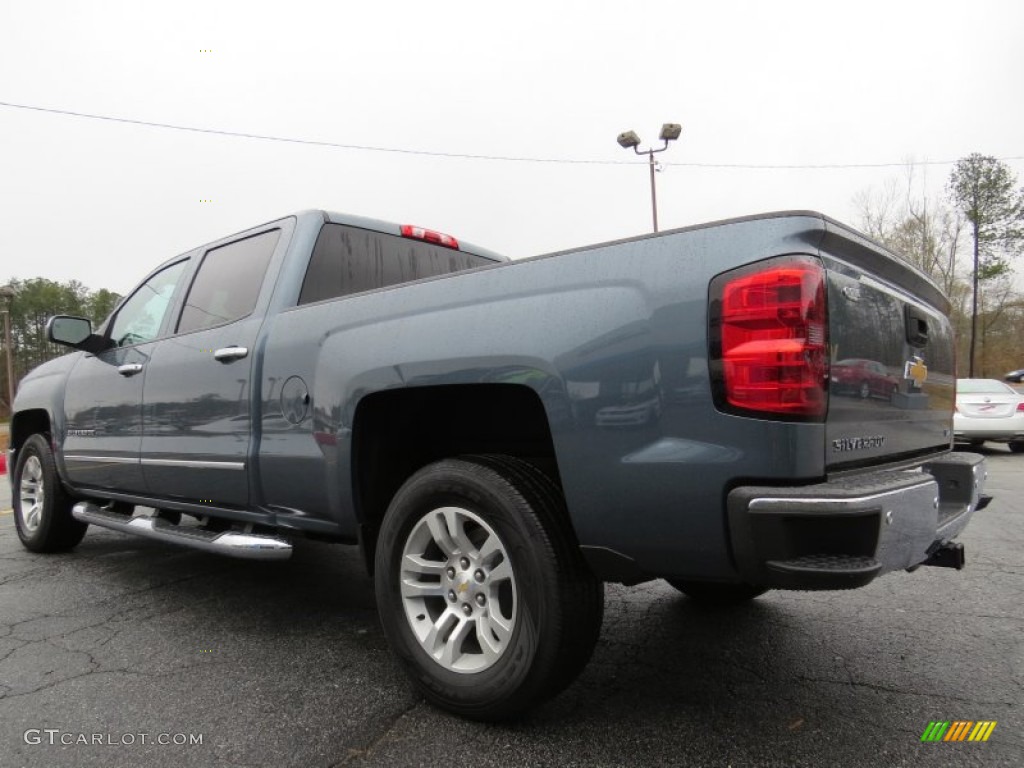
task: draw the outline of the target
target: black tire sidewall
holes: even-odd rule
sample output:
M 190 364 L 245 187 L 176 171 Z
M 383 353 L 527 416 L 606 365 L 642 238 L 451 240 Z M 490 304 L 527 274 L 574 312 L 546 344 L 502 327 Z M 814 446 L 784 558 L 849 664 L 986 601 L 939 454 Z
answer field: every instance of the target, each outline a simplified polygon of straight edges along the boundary
M 490 716 L 497 710 L 517 710 L 517 701 L 533 697 L 543 681 L 535 679 L 539 660 L 552 651 L 541 635 L 555 609 L 553 587 L 557 580 L 553 553 L 545 552 L 547 537 L 521 496 L 503 487 L 500 475 L 479 465 L 454 460 L 443 462 L 417 474 L 397 493 L 382 524 L 376 558 L 376 593 L 381 620 L 392 648 L 423 692 L 445 706 L 469 716 Z M 501 658 L 488 669 L 474 673 L 459 673 L 444 669 L 423 650 L 408 624 L 398 587 L 402 551 L 411 529 L 428 511 L 448 505 L 467 509 L 483 519 L 500 539 L 510 559 L 517 587 L 517 615 L 513 634 Z
M 56 476 L 52 452 L 42 435 L 31 435 L 19 451 L 12 483 L 13 498 L 12 503 L 16 528 L 19 538 L 25 546 L 31 550 L 40 550 L 45 546 L 54 518 L 53 510 L 56 499 L 54 481 Z M 21 505 L 21 483 L 25 466 L 33 455 L 40 461 L 44 496 L 44 502 L 39 526 L 32 533 L 27 530 Z

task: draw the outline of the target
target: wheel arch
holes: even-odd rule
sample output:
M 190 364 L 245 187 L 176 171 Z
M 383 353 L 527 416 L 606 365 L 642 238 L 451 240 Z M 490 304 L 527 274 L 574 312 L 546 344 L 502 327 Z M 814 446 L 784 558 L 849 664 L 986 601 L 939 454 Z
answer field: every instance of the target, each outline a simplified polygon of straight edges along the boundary
M 13 416 L 10 423 L 10 448 L 17 452 L 28 438 L 33 434 L 52 434 L 52 420 L 49 412 L 41 408 L 17 411 Z
M 372 573 L 379 525 L 392 499 L 405 481 L 422 467 L 442 459 L 475 454 L 503 454 L 526 460 L 546 473 L 557 486 L 561 486 L 551 430 L 543 402 L 535 390 L 523 384 L 485 383 L 403 388 L 372 393 L 361 399 L 354 414 L 351 462 L 352 492 L 361 548 L 368 570 Z

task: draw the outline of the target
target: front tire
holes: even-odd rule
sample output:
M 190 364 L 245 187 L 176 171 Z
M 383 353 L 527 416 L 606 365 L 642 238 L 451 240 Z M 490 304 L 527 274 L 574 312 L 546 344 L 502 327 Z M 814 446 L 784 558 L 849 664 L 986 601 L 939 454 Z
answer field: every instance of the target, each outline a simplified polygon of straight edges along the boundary
M 375 563 L 376 596 L 383 626 L 390 645 L 419 691 L 434 704 L 457 714 L 479 720 L 498 720 L 512 717 L 563 690 L 588 662 L 599 634 L 603 611 L 603 587 L 586 566 L 572 533 L 560 491 L 547 476 L 528 463 L 505 456 L 476 456 L 437 462 L 417 472 L 399 489 L 382 522 Z
M 1010 451 L 1014 453 L 1024 453 L 1024 441 L 1015 441 L 1017 440 L 1009 442 L 1008 446 Z
M 23 545 L 29 550 L 42 553 L 63 551 L 73 548 L 82 540 L 88 526 L 72 517 L 71 511 L 74 501 L 64 490 L 56 470 L 53 454 L 45 435 L 36 434 L 29 437 L 19 451 L 13 479 L 13 507 L 16 530 Z
M 691 581 L 675 579 L 667 579 L 668 583 L 694 601 L 707 606 L 723 606 L 734 605 L 751 600 L 767 592 L 767 588 L 744 583 L 737 584 Z

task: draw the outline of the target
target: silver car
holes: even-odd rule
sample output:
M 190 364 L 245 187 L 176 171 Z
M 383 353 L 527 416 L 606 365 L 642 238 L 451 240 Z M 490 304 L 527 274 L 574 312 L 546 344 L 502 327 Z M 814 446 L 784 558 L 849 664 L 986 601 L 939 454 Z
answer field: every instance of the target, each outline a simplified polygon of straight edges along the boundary
M 956 404 L 954 415 L 954 432 L 956 441 L 966 441 L 976 447 L 987 441 L 1007 442 L 1011 451 L 1018 453 L 1024 452 L 1024 396 L 1008 385 L 995 379 L 959 379 L 957 383 Z

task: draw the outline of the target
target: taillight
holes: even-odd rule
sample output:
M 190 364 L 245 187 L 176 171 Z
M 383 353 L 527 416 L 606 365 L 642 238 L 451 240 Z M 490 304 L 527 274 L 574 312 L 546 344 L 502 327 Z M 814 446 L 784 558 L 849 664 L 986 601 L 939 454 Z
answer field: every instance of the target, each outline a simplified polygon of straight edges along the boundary
M 449 235 L 435 231 L 412 225 L 401 225 L 400 229 L 402 237 L 422 240 L 434 244 L 458 250 L 460 245 L 455 238 Z
M 1019 412 L 1024 413 L 1024 401 L 1021 402 L 1017 404 L 1016 412 Z
M 717 405 L 723 410 L 753 415 L 804 420 L 823 420 L 827 409 L 828 358 L 825 271 L 818 259 L 802 256 L 787 256 L 766 260 L 716 277 L 711 284 L 710 326 L 712 383 Z

